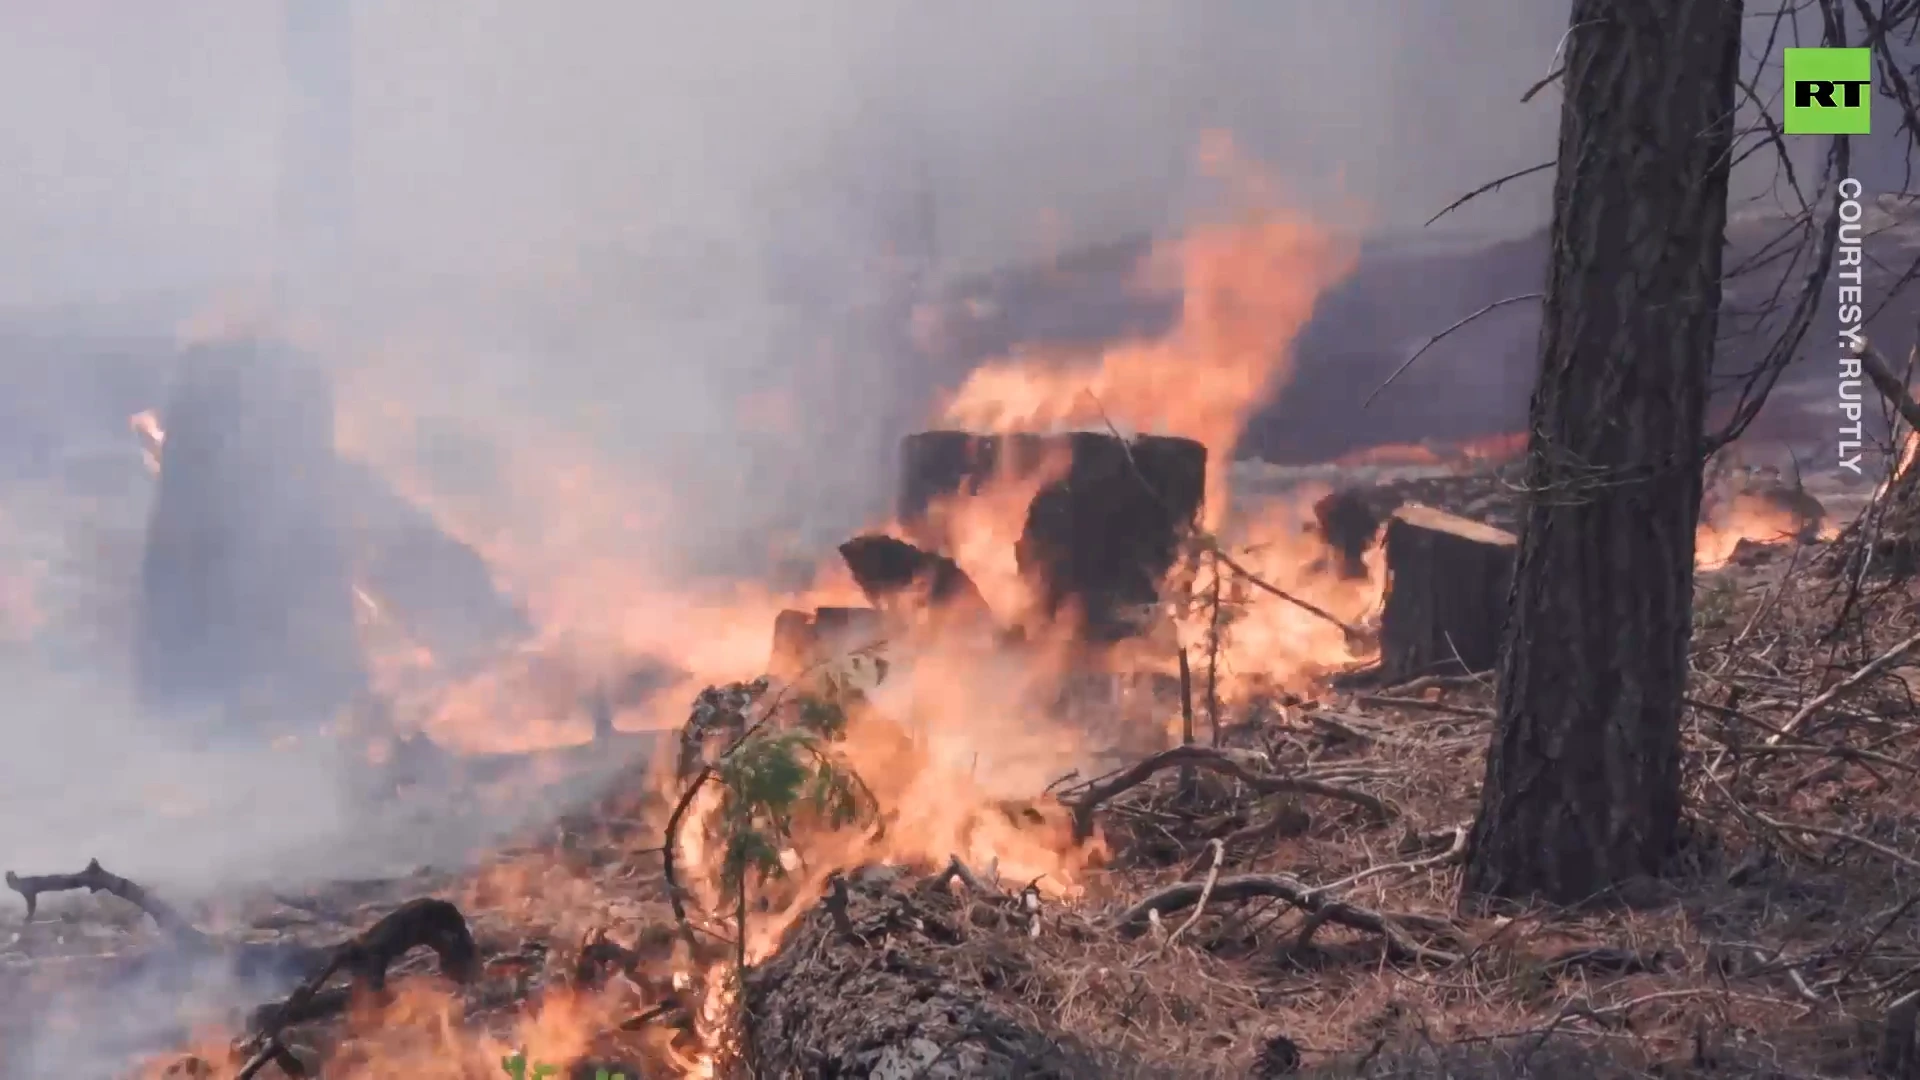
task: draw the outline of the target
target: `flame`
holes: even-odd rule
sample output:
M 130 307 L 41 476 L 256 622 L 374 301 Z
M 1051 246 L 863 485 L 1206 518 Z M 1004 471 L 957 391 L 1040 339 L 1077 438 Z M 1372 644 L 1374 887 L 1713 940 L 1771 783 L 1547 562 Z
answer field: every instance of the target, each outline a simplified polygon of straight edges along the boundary
M 671 501 L 652 483 L 607 467 L 587 440 L 544 429 L 493 433 L 508 452 L 476 501 L 435 482 L 418 453 L 418 417 L 392 399 L 347 386 L 340 395 L 340 448 L 371 463 L 444 529 L 477 549 L 534 622 L 532 638 L 477 671 L 449 671 L 404 638 L 381 638 L 391 662 L 376 668 L 402 725 L 457 751 L 531 750 L 590 738 L 580 698 L 646 659 L 668 661 L 684 681 L 658 695 L 662 712 L 638 706 L 618 719 L 625 728 L 677 727 L 698 688 L 759 676 L 767 666 L 774 620 L 782 609 L 865 604 L 844 569 L 831 559 L 799 590 L 748 582 L 701 584 L 678 578 L 662 556 Z M 784 842 L 785 879 L 758 883 L 743 945 L 749 962 L 768 957 L 836 870 L 875 863 L 934 869 L 958 856 L 978 873 L 1068 900 L 1092 890 L 1102 842 L 1076 843 L 1066 809 L 1040 793 L 1073 768 L 1087 769 L 1094 739 L 1111 739 L 1056 709 L 1064 687 L 1113 679 L 1118 666 L 1170 667 L 1171 643 L 1154 641 L 1133 654 L 1089 655 L 1066 626 L 1027 627 L 1032 595 L 1012 553 L 1034 493 L 1061 475 L 1065 459 L 991 479 L 979 493 L 939 501 L 923 523 L 886 530 L 927 539 L 968 573 L 1001 620 L 1033 630 L 1020 645 L 948 632 L 939 622 L 899 627 L 886 646 L 889 673 L 848 706 L 847 734 L 825 751 L 861 782 L 884 829 L 799 822 Z M 1302 529 L 1308 497 L 1231 522 L 1227 484 L 1234 446 L 1249 415 L 1289 378 L 1291 346 L 1324 291 L 1353 269 L 1353 242 L 1278 204 L 1270 184 L 1217 136 L 1204 146 L 1205 167 L 1235 195 L 1237 216 L 1203 223 L 1157 251 L 1152 261 L 1182 292 L 1182 315 L 1166 336 L 1048 362 L 1011 357 L 978 370 L 942 408 L 948 422 L 986 432 L 1038 431 L 1093 424 L 1189 436 L 1209 448 L 1207 525 L 1262 579 L 1357 623 L 1378 603 L 1384 571 L 1376 557 L 1366 578 L 1350 582 L 1314 565 L 1324 549 Z M 508 1053 L 568 1067 L 637 1009 L 631 984 L 589 994 L 547 988 L 506 1033 L 462 1015 L 461 998 L 431 981 L 397 979 L 392 997 L 355 1009 L 327 1073 L 349 1078 L 494 1076 Z M 1188 609 L 1170 631 L 1192 650 L 1218 641 L 1222 692 L 1258 677 L 1295 683 L 1353 658 L 1340 629 L 1223 578 L 1221 599 L 1244 610 L 1223 635 Z M 472 883 L 469 906 L 555 941 L 608 923 L 612 891 L 557 857 L 491 866 Z M 710 784 L 693 802 L 677 837 L 682 883 L 701 912 L 723 921 L 734 909 L 722 890 L 721 795 Z M 729 969 L 675 949 L 673 981 L 699 991 L 700 1053 L 660 1050 L 684 1076 L 713 1076 L 736 992 Z M 1179 703 L 1144 694 L 1108 709 L 1122 736 L 1164 739 Z M 388 634 L 381 598 L 363 588 L 356 603 L 369 633 Z M 753 403 L 752 417 L 771 426 L 780 413 L 771 401 Z
M 1010 358 L 977 369 L 944 406 L 944 421 L 984 432 L 1038 431 L 1112 424 L 1121 428 L 1185 436 L 1204 443 L 1209 451 L 1209 525 L 1217 525 L 1224 516 L 1233 446 L 1251 413 L 1290 376 L 1292 344 L 1324 292 L 1352 272 L 1357 253 L 1351 240 L 1275 203 L 1272 182 L 1237 154 L 1228 137 L 1215 133 L 1203 145 L 1204 170 L 1227 185 L 1240 213 L 1233 219 L 1198 226 L 1156 251 L 1150 266 L 1178 282 L 1182 307 L 1177 325 L 1162 339 L 1115 344 L 1094 357 Z
M 144 461 L 150 474 L 158 475 L 161 467 L 161 455 L 166 435 L 155 411 L 148 408 L 129 417 L 129 429 L 139 438 Z
M 1710 521 L 1702 521 L 1696 532 L 1696 570 L 1713 570 L 1727 566 L 1742 540 L 1765 544 L 1790 542 L 1801 530 L 1801 524 L 1790 511 L 1774 502 L 1752 493 L 1743 492 L 1735 495 Z

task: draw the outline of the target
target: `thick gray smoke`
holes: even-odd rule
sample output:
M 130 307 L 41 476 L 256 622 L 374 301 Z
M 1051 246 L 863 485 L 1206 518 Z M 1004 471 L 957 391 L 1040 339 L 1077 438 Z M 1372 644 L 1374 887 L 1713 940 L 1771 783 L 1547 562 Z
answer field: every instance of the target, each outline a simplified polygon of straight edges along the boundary
M 0 865 L 25 872 L 72 871 L 96 855 L 117 872 L 186 894 L 287 873 L 373 872 L 387 858 L 457 855 L 458 850 L 373 851 L 330 751 L 203 747 L 137 709 L 128 685 L 142 530 L 152 496 L 126 416 L 164 402 L 179 327 L 282 282 L 364 452 L 398 481 L 424 475 L 489 518 L 544 539 L 629 509 L 648 520 L 646 551 L 589 535 L 568 559 L 621 557 L 699 571 L 761 569 L 774 551 L 812 549 L 886 510 L 892 441 L 930 411 L 912 388 L 911 306 L 941 281 L 1081 245 L 1163 230 L 1180 219 L 1201 134 L 1223 128 L 1307 202 L 1357 201 L 1380 231 L 1411 229 L 1463 191 L 1552 156 L 1559 97 L 1518 98 L 1550 69 L 1568 5 L 1527 0 L 1212 0 L 987 0 L 972 4 L 451 0 L 293 0 L 298 6 L 352 5 L 347 74 L 319 127 L 295 127 L 283 5 L 261 0 L 69 0 L 0 5 L 0 618 L 8 693 L 0 721 Z M 1457 214 L 1452 230 L 1510 236 L 1544 223 L 1551 181 L 1537 176 Z M 526 487 L 581 454 L 621 483 L 589 493 L 568 512 Z M 335 120 L 349 136 L 341 161 L 300 140 Z M 310 215 L 325 212 L 342 225 L 317 255 Z M 0 943 L 17 913 L 0 898 Z

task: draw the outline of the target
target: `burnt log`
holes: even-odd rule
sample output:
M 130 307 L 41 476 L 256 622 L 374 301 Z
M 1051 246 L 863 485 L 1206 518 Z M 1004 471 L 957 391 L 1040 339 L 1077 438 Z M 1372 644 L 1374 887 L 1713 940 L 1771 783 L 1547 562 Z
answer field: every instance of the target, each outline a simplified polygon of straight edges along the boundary
M 870 533 L 845 542 L 837 549 L 860 589 L 874 608 L 887 612 L 903 606 L 945 610 L 971 615 L 989 614 L 988 605 L 971 578 L 951 559 L 890 536 Z
M 1329 550 L 1335 572 L 1338 576 L 1353 580 L 1364 579 L 1367 575 L 1365 556 L 1372 547 L 1383 521 L 1366 493 L 1352 489 L 1339 489 L 1317 500 L 1313 506 L 1319 534 Z
M 1083 620 L 1090 640 L 1115 640 L 1135 631 L 1128 610 L 1156 602 L 1162 581 L 1200 510 L 1205 494 L 1206 446 L 1186 438 L 1141 436 L 1128 440 L 1105 433 L 981 435 L 940 430 L 909 436 L 902 446 L 903 476 L 897 515 L 910 536 L 937 550 L 946 543 L 929 521 L 929 511 L 942 498 L 977 494 L 993 483 L 1042 482 L 1030 505 L 1016 553 L 1021 573 L 1035 584 L 1040 613 L 1051 618 L 1071 613 Z
M 824 607 L 810 613 L 789 609 L 776 615 L 768 674 L 783 681 L 792 681 L 832 657 L 874 644 L 882 637 L 881 612 L 870 608 Z
M 1387 679 L 1397 681 L 1433 674 L 1487 671 L 1496 666 L 1517 550 L 1517 539 L 1508 532 L 1420 504 L 1407 504 L 1396 509 L 1387 521 L 1384 545 L 1388 582 L 1381 622 L 1381 669 Z
M 348 543 L 334 446 L 331 390 L 323 373 L 285 346 L 264 340 L 244 339 L 196 347 L 186 352 L 161 417 L 166 439 L 156 497 L 146 533 L 135 649 L 140 691 L 149 706 L 227 712 L 265 705 L 319 722 L 350 700 L 365 682 L 354 615 Z
M 911 1076 L 931 1080 L 1073 1080 L 1147 1075 L 1139 1069 L 1075 1046 L 1070 1037 L 1038 1027 L 1027 1008 L 985 987 L 963 944 L 983 931 L 969 924 L 968 905 L 945 888 L 903 877 L 898 870 L 872 870 L 833 880 L 829 894 L 783 937 L 780 951 L 745 975 L 737 1060 L 727 1062 L 726 1076 Z M 1011 932 L 1026 944 L 1016 923 Z

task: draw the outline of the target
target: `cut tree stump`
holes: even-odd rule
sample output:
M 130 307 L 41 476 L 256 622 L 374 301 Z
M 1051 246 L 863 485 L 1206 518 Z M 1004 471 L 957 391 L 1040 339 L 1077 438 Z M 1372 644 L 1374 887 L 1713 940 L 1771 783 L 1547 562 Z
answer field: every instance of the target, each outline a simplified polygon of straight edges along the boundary
M 903 605 L 919 606 L 971 615 L 990 615 L 987 603 L 970 577 L 950 558 L 921 549 L 905 541 L 881 534 L 866 534 L 843 543 L 838 550 L 863 594 L 876 609 L 887 611 Z
M 1511 533 L 1420 504 L 1406 504 L 1388 517 L 1384 546 L 1389 581 L 1381 623 L 1381 669 L 1386 679 L 1397 681 L 1441 673 L 1490 671 L 1497 662 L 1518 542 Z
M 783 681 L 792 681 L 834 655 L 874 644 L 882 634 L 881 614 L 878 610 L 866 608 L 828 607 L 809 613 L 791 609 L 780 612 L 775 621 L 768 674 Z
M 1157 601 L 1159 586 L 1197 515 L 1205 495 L 1207 452 L 1203 444 L 1181 437 L 1141 436 L 1128 440 L 1106 433 L 981 435 L 949 430 L 910 435 L 902 443 L 902 479 L 897 513 L 903 527 L 920 545 L 938 550 L 945 542 L 928 527 L 929 510 L 942 498 L 977 494 L 991 483 L 1051 477 L 1032 500 L 1015 553 L 1022 573 L 1038 585 L 1041 613 L 1050 617 L 1071 613 L 1084 620 L 1086 636 L 1093 640 L 1115 640 L 1135 632 L 1127 611 Z
M 135 649 L 142 696 L 151 706 L 232 713 L 256 708 L 323 721 L 365 685 L 354 613 L 347 526 L 334 447 L 332 392 L 323 373 L 283 344 L 242 338 L 187 350 L 161 419 L 166 433 L 158 488 L 146 535 Z

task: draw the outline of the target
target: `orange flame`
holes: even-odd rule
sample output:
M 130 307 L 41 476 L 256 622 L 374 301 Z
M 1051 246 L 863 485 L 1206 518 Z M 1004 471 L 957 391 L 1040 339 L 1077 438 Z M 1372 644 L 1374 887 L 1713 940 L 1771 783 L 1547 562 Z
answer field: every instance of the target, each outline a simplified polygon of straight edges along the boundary
M 1292 344 L 1324 292 L 1351 272 L 1357 257 L 1352 241 L 1274 203 L 1272 183 L 1238 155 L 1225 135 L 1213 135 L 1203 147 L 1203 164 L 1212 176 L 1225 182 L 1238 202 L 1239 218 L 1200 226 L 1155 253 L 1154 267 L 1174 276 L 1181 288 L 1182 308 L 1178 324 L 1161 340 L 1114 345 L 1095 357 L 1073 356 L 1053 361 L 1010 359 L 978 368 L 945 405 L 944 421 L 982 431 L 1039 431 L 1110 423 L 1133 430 L 1187 436 L 1208 446 L 1209 525 L 1217 525 L 1224 514 L 1226 488 L 1233 447 L 1249 416 L 1290 374 Z

